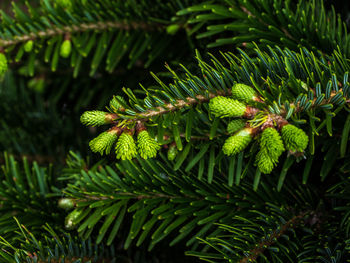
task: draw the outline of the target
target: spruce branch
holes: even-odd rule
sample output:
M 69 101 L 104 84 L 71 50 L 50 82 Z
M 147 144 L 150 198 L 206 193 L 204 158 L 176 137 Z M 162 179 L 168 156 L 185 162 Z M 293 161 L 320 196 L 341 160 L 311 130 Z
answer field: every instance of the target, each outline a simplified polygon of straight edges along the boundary
M 268 238 L 257 244 L 254 249 L 253 249 L 246 253 L 248 254 L 248 255 L 238 261 L 240 263 L 244 263 L 253 262 L 267 249 L 276 242 L 278 242 L 278 239 L 288 231 L 292 229 L 297 228 L 303 226 L 303 225 L 307 219 L 307 218 L 312 212 L 310 211 L 306 211 L 308 212 L 302 212 L 298 215 L 295 216 L 288 221 L 286 223 L 279 226 L 278 230 L 276 230 L 268 236 Z

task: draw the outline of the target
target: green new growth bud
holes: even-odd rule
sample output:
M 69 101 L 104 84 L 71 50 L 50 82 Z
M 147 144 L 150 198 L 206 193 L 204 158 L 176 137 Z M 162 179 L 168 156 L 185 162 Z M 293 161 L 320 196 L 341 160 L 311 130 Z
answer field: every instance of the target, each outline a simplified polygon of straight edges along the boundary
M 119 128 L 113 128 L 103 133 L 102 133 L 97 137 L 90 141 L 89 145 L 92 151 L 96 153 L 99 152 L 102 156 L 104 151 L 107 154 L 109 154 L 114 144 L 117 139 L 120 132 L 119 133 Z
M 137 145 L 138 151 L 140 155 L 143 159 L 153 158 L 156 157 L 157 152 L 160 148 L 160 145 L 153 139 L 155 138 L 151 138 L 149 134 L 145 129 L 138 134 L 137 141 Z
M 267 152 L 263 149 L 261 149 L 256 156 L 256 162 L 255 162 L 258 167 L 259 170 L 264 174 L 270 174 L 272 171 L 275 165 L 274 163 Z
M 75 228 L 76 226 L 76 221 L 83 211 L 82 209 L 75 209 L 77 210 L 73 210 L 70 214 L 69 213 L 65 219 L 65 228 L 69 230 L 71 230 Z
M 286 149 L 293 152 L 303 152 L 306 148 L 307 147 L 309 138 L 303 130 L 293 125 L 289 124 L 288 124 L 284 126 L 283 127 L 281 131 L 282 133 L 282 137 L 285 144 Z
M 119 101 L 125 102 L 125 100 L 120 96 L 114 96 L 110 102 L 109 105 L 111 110 L 115 111 L 119 110 L 122 106 Z M 118 101 L 117 99 L 118 97 Z
M 132 135 L 130 133 L 126 132 L 124 132 L 119 138 L 115 148 L 116 156 L 117 159 L 127 160 L 126 159 L 130 160 L 135 157 L 136 157 L 137 153 L 137 148 Z
M 282 139 L 278 131 L 271 127 L 267 127 L 262 133 L 262 135 L 260 141 L 260 145 L 261 149 L 265 151 L 269 156 L 274 164 L 277 163 L 278 159 L 285 149 L 283 144 Z
M 209 108 L 212 113 L 217 117 L 239 117 L 243 116 L 246 110 L 246 106 L 242 103 L 236 100 L 220 96 L 219 96 L 210 100 L 209 104 Z
M 67 39 L 62 43 L 60 50 L 60 56 L 64 58 L 65 58 L 69 57 L 72 48 L 71 41 Z
M 101 125 L 113 123 L 114 120 L 117 116 L 114 114 L 108 113 L 108 112 L 93 110 L 95 111 L 87 111 L 82 114 L 80 118 L 81 123 L 87 126 L 101 126 Z
M 5 74 L 8 68 L 8 65 L 6 56 L 2 53 L 0 53 L 0 76 L 4 75 L 4 72 Z
M 181 27 L 177 24 L 175 24 L 167 26 L 166 30 L 169 35 L 173 35 L 177 33 L 177 32 L 180 28 Z
M 173 145 L 170 145 L 168 150 L 167 155 L 168 160 L 173 161 L 176 157 L 178 153 L 178 150 L 175 144 L 171 144 Z
M 69 198 L 61 198 L 58 202 L 58 207 L 59 207 L 66 210 L 70 210 L 70 209 L 74 208 L 75 205 L 73 200 Z
M 237 131 L 242 129 L 242 127 L 243 129 L 246 123 L 246 121 L 242 119 L 234 119 L 236 120 L 232 120 L 228 125 L 227 128 L 227 132 L 230 134 L 232 134 Z
M 71 9 L 72 5 L 72 4 L 71 0 L 56 0 L 56 3 L 62 7 L 62 8 Z
M 237 154 L 245 149 L 251 141 L 252 139 L 252 129 L 250 128 L 244 128 L 236 133 L 232 136 L 227 139 L 224 144 L 222 149 L 223 149 L 224 154 L 231 156 Z
M 247 85 L 237 83 L 239 84 L 234 84 L 234 86 L 232 88 L 232 95 L 234 98 L 247 103 L 257 100 L 258 96 L 254 89 L 251 87 Z
M 30 40 L 26 42 L 24 46 L 24 51 L 28 53 L 32 51 L 33 47 L 33 40 Z

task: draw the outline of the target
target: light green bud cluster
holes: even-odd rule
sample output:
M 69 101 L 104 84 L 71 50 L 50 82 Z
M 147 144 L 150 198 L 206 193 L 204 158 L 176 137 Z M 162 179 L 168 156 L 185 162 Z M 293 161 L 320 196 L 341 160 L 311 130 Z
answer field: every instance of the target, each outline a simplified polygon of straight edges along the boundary
M 56 4 L 57 4 L 63 8 L 67 9 L 71 9 L 72 8 L 72 4 L 71 0 L 56 0 Z
M 110 110 L 115 111 L 113 112 L 117 112 L 122 106 L 119 101 L 125 102 L 125 100 L 120 96 L 114 96 L 110 102 L 109 104 Z
M 2 53 L 0 53 L 0 76 L 3 76 L 6 72 L 8 69 L 8 64 L 6 56 Z
M 224 117 L 242 117 L 244 114 L 246 110 L 246 105 L 243 104 L 243 103 L 233 99 L 221 96 L 219 96 L 210 100 L 209 104 L 209 108 L 212 113 L 214 116 L 223 118 Z
M 64 58 L 68 58 L 71 53 L 72 47 L 71 41 L 69 39 L 65 39 L 67 40 L 64 40 L 61 46 L 60 51 L 60 56 Z
M 289 124 L 286 125 L 281 129 L 282 136 L 286 149 L 293 152 L 303 152 L 306 148 L 307 147 L 309 138 L 303 130 L 293 125 Z
M 278 131 L 271 127 L 267 127 L 262 133 L 260 140 L 260 150 L 256 157 L 256 163 L 259 169 L 262 173 L 267 174 L 271 173 L 271 172 L 278 162 L 279 158 L 285 149 L 280 135 Z
M 128 132 L 125 132 L 121 134 L 116 144 L 115 150 L 117 159 L 127 160 L 131 160 L 132 158 L 136 157 L 137 153 L 137 148 L 134 140 L 132 135 Z
M 245 149 L 251 141 L 252 139 L 252 129 L 250 128 L 244 128 L 236 133 L 232 136 L 227 139 L 224 144 L 222 149 L 224 153 L 225 154 L 231 156 L 237 154 Z
M 66 216 L 65 221 L 65 228 L 69 230 L 71 230 L 75 228 L 76 226 L 76 221 L 82 213 L 84 211 L 81 209 L 76 209 L 71 212 L 71 213 Z
M 93 111 L 87 111 L 82 114 L 80 118 L 81 123 L 87 126 L 100 126 L 106 124 L 112 123 L 115 116 L 112 114 L 107 112 L 95 110 Z
M 177 149 L 176 145 L 170 145 L 168 150 L 167 155 L 168 160 L 173 161 L 176 157 L 178 153 L 178 149 Z
M 253 101 L 257 99 L 258 97 L 258 96 L 254 89 L 248 85 L 237 83 L 238 84 L 234 84 L 232 88 L 232 97 L 238 100 L 248 103 Z
M 157 152 L 160 148 L 160 145 L 156 142 L 154 138 L 150 137 L 149 133 L 145 130 L 143 130 L 138 134 L 137 141 L 137 145 L 138 151 L 140 155 L 143 159 L 153 158 L 156 157 L 157 153 Z
M 245 120 L 241 119 L 237 119 L 230 121 L 227 127 L 227 132 L 230 134 L 232 134 L 237 131 L 240 130 L 245 126 L 246 122 Z
M 90 141 L 89 145 L 92 151 L 96 153 L 98 152 L 99 153 L 102 155 L 103 155 L 103 153 L 109 154 L 110 153 L 113 146 L 118 137 L 118 132 L 115 130 L 111 129 L 111 130 L 101 133 L 101 134 L 92 140 Z
M 24 46 L 24 51 L 28 53 L 32 51 L 34 43 L 33 40 L 30 40 L 26 42 Z

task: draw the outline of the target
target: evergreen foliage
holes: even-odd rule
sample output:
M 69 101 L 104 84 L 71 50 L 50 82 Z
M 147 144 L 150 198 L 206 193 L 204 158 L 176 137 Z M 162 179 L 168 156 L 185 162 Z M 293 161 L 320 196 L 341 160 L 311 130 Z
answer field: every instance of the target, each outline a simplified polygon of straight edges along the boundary
M 0 165 L 0 262 L 10 263 L 35 262 L 136 262 L 239 262 L 350 262 L 349 154 L 350 114 L 350 34 L 350 4 L 340 1 L 304 0 L 293 1 L 273 0 L 159 0 L 137 1 L 96 0 L 24 1 L 1 2 L 0 52 Z

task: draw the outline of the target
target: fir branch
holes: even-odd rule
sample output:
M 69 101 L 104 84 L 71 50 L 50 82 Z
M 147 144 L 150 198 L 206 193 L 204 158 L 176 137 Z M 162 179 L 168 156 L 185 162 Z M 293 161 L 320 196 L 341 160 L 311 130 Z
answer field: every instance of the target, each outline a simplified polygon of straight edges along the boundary
M 257 258 L 260 255 L 269 247 L 274 244 L 277 240 L 289 230 L 292 229 L 299 227 L 301 224 L 305 222 L 306 218 L 311 212 L 312 211 L 308 211 L 306 212 L 302 212 L 298 215 L 295 216 L 288 221 L 284 224 L 280 225 L 280 229 L 276 230 L 265 240 L 256 245 L 256 247 L 248 252 L 249 255 L 243 258 L 239 261 L 239 263 L 243 263 L 254 262 Z
M 34 32 L 24 35 L 16 35 L 11 39 L 0 39 L 0 47 L 4 48 L 24 42 L 31 40 L 35 40 L 41 38 L 46 38 L 61 35 L 80 33 L 90 31 L 99 30 L 97 31 L 122 30 L 140 30 L 149 32 L 152 31 L 160 31 L 164 29 L 164 25 L 156 23 L 151 23 L 131 21 L 130 22 L 124 21 L 100 21 L 93 23 L 83 23 L 78 25 L 60 26 L 51 26 L 47 29 L 42 31 Z

